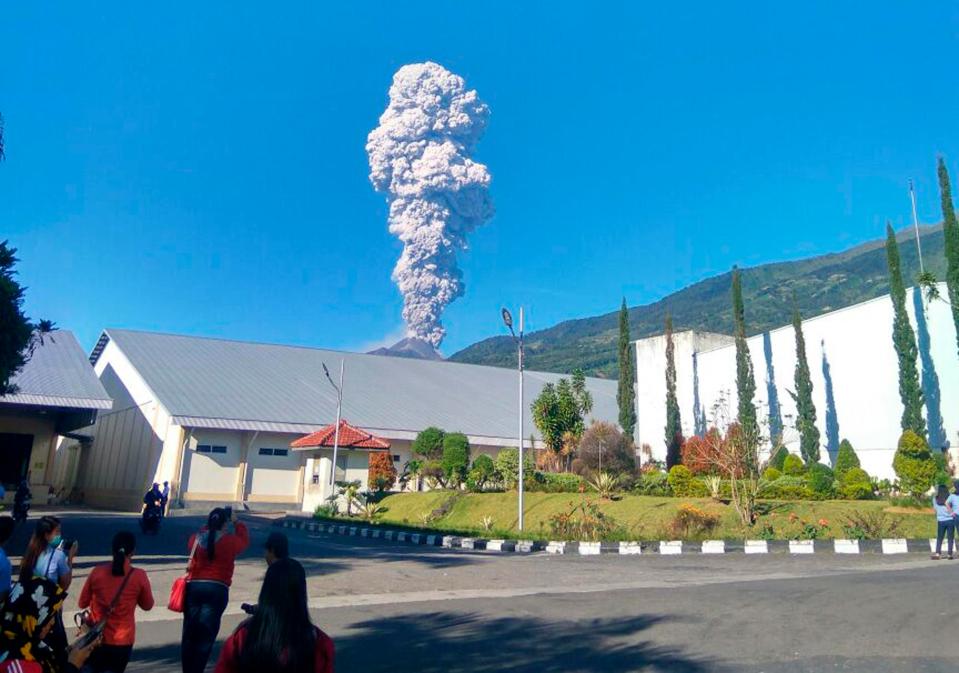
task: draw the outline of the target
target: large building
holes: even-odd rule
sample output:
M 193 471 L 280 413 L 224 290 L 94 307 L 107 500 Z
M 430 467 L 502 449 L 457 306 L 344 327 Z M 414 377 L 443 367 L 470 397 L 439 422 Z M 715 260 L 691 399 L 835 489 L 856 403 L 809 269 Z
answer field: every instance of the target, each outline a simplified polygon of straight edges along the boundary
M 363 449 L 342 449 L 334 467 L 330 448 L 295 450 L 292 441 L 336 420 L 336 392 L 324 374 L 324 363 L 336 379 L 342 361 L 345 367 L 342 418 L 388 441 L 398 470 L 410 457 L 410 444 L 418 432 L 431 425 L 468 435 L 474 455 L 517 445 L 517 371 L 492 367 L 275 345 L 111 329 L 104 331 L 90 357 L 97 376 L 115 404 L 96 422 L 94 443 L 83 453 L 77 486 L 88 503 L 106 506 L 136 505 L 151 482 L 170 481 L 174 501 L 185 504 L 246 503 L 251 507 L 313 510 L 329 493 L 329 478 L 366 481 L 368 451 Z M 616 382 L 587 379 L 594 401 L 592 418 L 616 421 Z M 547 383 L 560 379 L 558 375 L 526 371 L 524 393 L 526 401 L 525 446 L 537 435 L 527 405 Z
M 850 439 L 866 470 L 877 477 L 893 478 L 892 461 L 899 435 L 902 409 L 898 384 L 898 359 L 892 343 L 893 306 L 889 295 L 804 320 L 802 324 L 822 445 L 822 462 L 833 463 L 840 439 Z M 959 358 L 956 351 L 956 333 L 949 306 L 943 300 L 926 301 L 918 290 L 910 289 L 908 310 L 919 348 L 918 364 L 922 379 L 930 446 L 952 452 L 955 465 L 959 465 Z M 681 332 L 674 335 L 677 386 L 684 436 L 689 436 L 712 424 L 717 410 L 735 416 L 737 403 L 735 347 L 731 336 L 697 332 Z M 766 437 L 780 433 L 791 452 L 798 453 L 799 437 L 795 429 L 795 405 L 789 391 L 794 390 L 795 339 L 793 326 L 788 325 L 747 339 L 755 375 L 757 404 Z M 660 336 L 636 341 L 637 374 L 638 442 L 651 446 L 655 458 L 665 458 L 665 338 Z M 940 284 L 941 295 L 946 296 L 945 284 Z
M 64 496 L 75 477 L 80 446 L 89 443 L 93 437 L 84 429 L 96 421 L 98 413 L 111 408 L 112 400 L 101 385 L 74 335 L 67 331 L 59 330 L 43 336 L 25 365 L 12 380 L 17 393 L 0 397 L 0 483 L 6 487 L 6 501 L 12 501 L 14 489 L 24 478 L 28 479 L 37 501 L 45 501 L 52 486 L 56 495 Z

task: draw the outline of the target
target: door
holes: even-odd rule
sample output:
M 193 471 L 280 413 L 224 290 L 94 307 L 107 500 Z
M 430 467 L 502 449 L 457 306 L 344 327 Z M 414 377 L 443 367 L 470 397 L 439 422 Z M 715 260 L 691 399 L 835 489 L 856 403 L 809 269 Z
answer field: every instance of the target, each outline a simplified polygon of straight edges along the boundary
M 15 487 L 28 474 L 32 450 L 34 435 L 17 433 L 0 433 L 0 484 L 10 487 Z

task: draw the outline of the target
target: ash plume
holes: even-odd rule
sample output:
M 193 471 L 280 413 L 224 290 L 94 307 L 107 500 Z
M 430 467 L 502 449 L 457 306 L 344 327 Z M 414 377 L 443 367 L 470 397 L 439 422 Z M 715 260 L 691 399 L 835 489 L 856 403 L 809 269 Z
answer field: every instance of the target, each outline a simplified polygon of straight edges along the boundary
M 405 65 L 395 73 L 389 92 L 389 103 L 377 126 L 369 135 L 366 146 L 371 172 L 369 176 L 375 190 L 385 194 L 389 204 L 388 229 L 405 244 L 392 276 L 404 298 L 403 317 L 410 335 L 438 347 L 446 334 L 440 318 L 446 306 L 464 293 L 456 256 L 459 250 L 467 249 L 467 236 L 491 217 L 494 211 L 489 194 L 490 175 L 486 166 L 471 160 L 471 155 L 486 126 L 490 111 L 474 90 L 467 89 L 464 80 L 434 62 Z

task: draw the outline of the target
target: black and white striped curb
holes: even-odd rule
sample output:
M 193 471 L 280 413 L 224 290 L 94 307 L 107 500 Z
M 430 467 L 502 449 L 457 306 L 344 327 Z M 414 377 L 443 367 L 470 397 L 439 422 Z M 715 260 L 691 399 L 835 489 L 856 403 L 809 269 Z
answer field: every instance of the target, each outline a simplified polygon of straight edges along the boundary
M 819 553 L 852 554 L 874 553 L 881 554 L 931 553 L 935 551 L 936 539 L 826 540 L 710 540 L 699 542 L 678 541 L 594 542 L 485 539 L 371 526 L 311 521 L 303 519 L 289 518 L 277 522 L 278 526 L 311 532 L 379 539 L 392 542 L 439 547 L 504 552 L 560 554 L 586 556 L 605 554 L 636 555 L 726 554 L 731 553 L 758 554 L 783 553 L 798 555 Z

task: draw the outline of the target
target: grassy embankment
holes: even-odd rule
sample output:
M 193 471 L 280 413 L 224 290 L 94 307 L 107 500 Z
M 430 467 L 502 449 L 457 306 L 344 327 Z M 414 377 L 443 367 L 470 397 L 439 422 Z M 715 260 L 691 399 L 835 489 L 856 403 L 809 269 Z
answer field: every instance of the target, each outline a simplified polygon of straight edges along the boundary
M 388 510 L 378 519 L 380 523 L 473 534 L 483 537 L 516 537 L 516 493 L 453 494 L 441 491 L 437 492 L 392 494 L 380 503 Z M 805 522 L 816 524 L 822 519 L 826 523 L 820 538 L 846 538 L 843 527 L 855 512 L 885 512 L 888 521 L 896 521 L 899 529 L 889 536 L 912 538 L 935 537 L 935 523 L 931 510 L 896 507 L 885 501 L 767 501 L 757 527 L 768 524 L 777 539 L 801 538 L 799 532 Z M 698 536 L 712 539 L 756 537 L 756 530 L 744 530 L 734 509 L 729 505 L 707 499 L 623 495 L 620 499 L 610 501 L 592 497 L 604 513 L 615 520 L 619 532 L 611 539 L 646 540 L 670 539 L 669 525 L 681 504 L 687 503 L 720 516 L 719 525 L 707 534 Z M 584 497 L 577 494 L 526 493 L 525 538 L 550 539 L 550 517 L 569 510 Z M 446 514 L 430 519 L 430 515 L 452 497 L 454 501 Z M 492 517 L 492 530 L 483 530 L 483 517 Z

